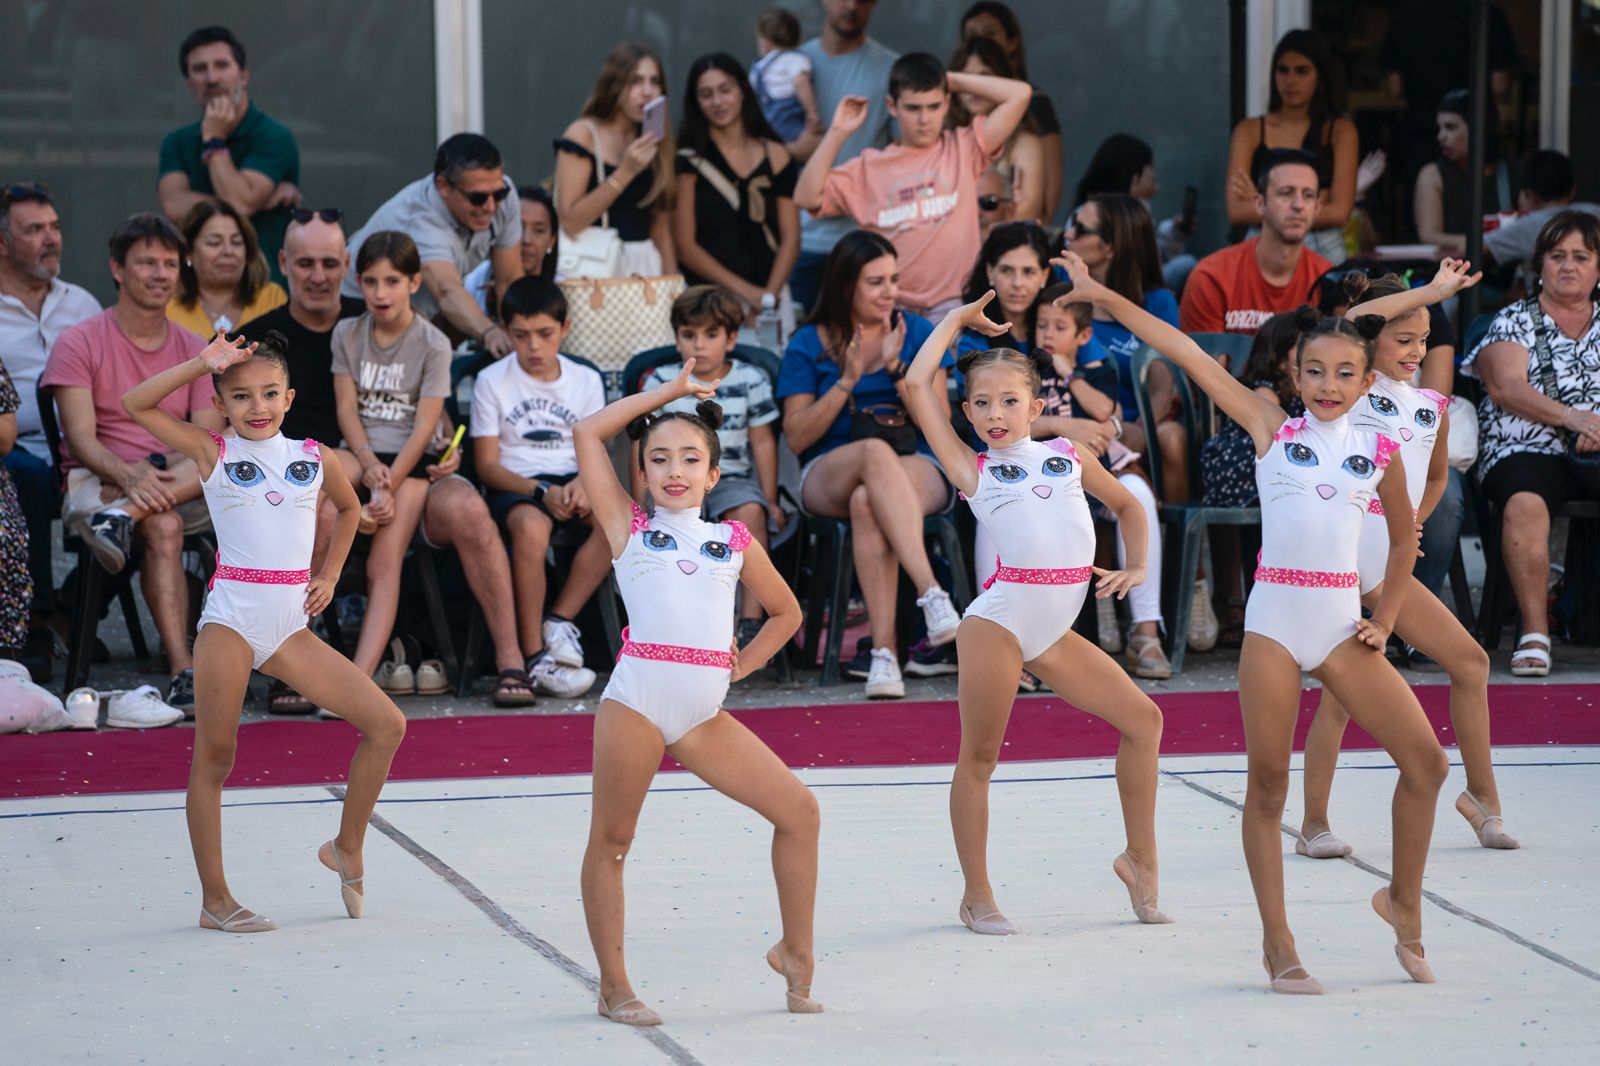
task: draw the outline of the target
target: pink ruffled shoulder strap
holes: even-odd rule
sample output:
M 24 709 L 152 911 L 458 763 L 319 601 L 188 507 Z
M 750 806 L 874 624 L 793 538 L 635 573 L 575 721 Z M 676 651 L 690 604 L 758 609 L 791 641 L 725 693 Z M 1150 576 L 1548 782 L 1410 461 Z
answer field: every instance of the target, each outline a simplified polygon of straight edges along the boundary
M 308 438 L 302 441 L 302 448 L 305 453 L 311 457 L 320 461 L 321 457 L 320 452 L 320 443 L 312 439 Z
M 1053 450 L 1070 458 L 1075 462 L 1082 464 L 1073 444 L 1067 437 L 1057 437 L 1043 443 Z
M 1389 463 L 1393 454 L 1401 449 L 1400 443 L 1382 434 L 1377 434 L 1374 460 L 1379 469 L 1385 469 Z
M 219 434 L 214 431 L 207 430 L 209 434 L 217 445 L 219 450 L 218 457 L 219 462 L 224 461 L 226 446 L 225 439 Z
M 742 552 L 748 548 L 753 538 L 748 528 L 743 522 L 735 520 L 729 520 L 724 523 L 730 530 L 729 545 L 731 549 Z
M 977 471 L 980 477 L 983 473 L 987 462 L 989 458 L 989 452 L 981 452 L 976 455 L 976 461 Z
M 630 534 L 649 530 L 649 516 L 637 502 L 631 502 L 632 520 L 630 528 Z
M 1287 418 L 1274 435 L 1274 441 L 1291 441 L 1305 426 L 1305 416 Z
M 1436 405 L 1439 414 L 1442 416 L 1448 408 L 1450 402 L 1449 398 L 1433 390 L 1432 389 L 1418 389 L 1419 393 L 1428 399 L 1428 401 Z

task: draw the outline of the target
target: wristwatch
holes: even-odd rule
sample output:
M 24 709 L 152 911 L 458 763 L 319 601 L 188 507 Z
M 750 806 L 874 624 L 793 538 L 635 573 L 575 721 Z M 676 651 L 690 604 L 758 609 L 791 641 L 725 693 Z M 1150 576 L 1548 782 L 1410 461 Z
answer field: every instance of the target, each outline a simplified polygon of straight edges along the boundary
M 537 482 L 533 490 L 530 494 L 530 498 L 536 503 L 542 503 L 549 488 L 548 484 L 541 481 Z

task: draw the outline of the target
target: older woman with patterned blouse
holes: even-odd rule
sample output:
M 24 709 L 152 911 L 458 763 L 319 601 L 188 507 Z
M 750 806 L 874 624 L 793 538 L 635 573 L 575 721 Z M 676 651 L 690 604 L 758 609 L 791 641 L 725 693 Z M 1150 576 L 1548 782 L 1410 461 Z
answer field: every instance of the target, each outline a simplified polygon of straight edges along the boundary
M 1546 676 L 1551 662 L 1547 610 L 1550 518 L 1569 499 L 1596 495 L 1594 479 L 1576 476 L 1567 451 L 1600 464 L 1600 219 L 1574 210 L 1552 216 L 1537 238 L 1532 264 L 1538 278 L 1533 296 L 1504 308 L 1462 365 L 1462 372 L 1481 379 L 1487 392 L 1480 404 L 1480 467 L 1484 493 L 1502 509 L 1502 552 L 1521 617 L 1521 635 L 1511 663 L 1514 675 Z

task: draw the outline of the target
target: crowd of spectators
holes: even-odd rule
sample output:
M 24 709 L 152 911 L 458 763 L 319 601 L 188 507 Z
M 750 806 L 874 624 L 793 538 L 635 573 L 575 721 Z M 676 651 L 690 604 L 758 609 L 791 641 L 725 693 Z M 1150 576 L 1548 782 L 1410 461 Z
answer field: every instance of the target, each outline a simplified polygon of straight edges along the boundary
M 393 695 L 447 691 L 444 664 L 418 658 L 396 633 L 412 553 L 454 553 L 492 650 L 497 705 L 589 692 L 596 680 L 581 620 L 611 562 L 576 474 L 571 427 L 604 404 L 609 383 L 595 365 L 564 352 L 573 307 L 561 282 L 603 259 L 615 277 L 684 275 L 669 321 L 678 351 L 705 381 L 722 379 L 722 477 L 707 508 L 775 541 L 805 517 L 846 521 L 867 633 L 846 668 L 874 698 L 903 695 L 902 674 L 953 671 L 954 565 L 988 576 L 994 552 L 981 535 L 964 562 L 929 553 L 924 522 L 955 507 L 951 489 L 903 404 L 905 366 L 943 313 L 994 288 L 1004 338 L 962 337 L 935 379 L 959 422 L 958 351 L 998 344 L 1052 356 L 1039 434 L 1066 436 L 1114 471 L 1150 519 L 1149 577 L 1122 617 L 1104 600 L 1091 623 L 1139 677 L 1168 677 L 1158 503 L 1248 506 L 1256 497 L 1249 442 L 1224 420 L 1194 459 L 1177 378 L 1162 361 L 1136 381 L 1137 339 L 1099 310 L 1053 303 L 1063 293 L 1049 260 L 1069 246 L 1101 283 L 1189 333 L 1254 336 L 1248 359 L 1222 354 L 1249 385 L 1293 408 L 1287 361 L 1301 304 L 1337 311 L 1342 271 L 1389 272 L 1365 257 L 1353 216 L 1384 166 L 1339 108 L 1328 46 L 1311 30 L 1288 33 L 1273 50 L 1269 109 L 1233 129 L 1222 201 L 1157 220 L 1155 154 L 1134 134 L 1107 137 L 1072 188 L 1062 178 L 1064 117 L 1028 83 L 1023 29 L 1004 3 L 973 3 L 947 64 L 925 50 L 901 54 L 870 37 L 871 1 L 821 0 L 822 33 L 803 42 L 793 12 L 762 12 L 751 66 L 721 51 L 694 60 L 666 120 L 670 72 L 647 44 L 617 44 L 552 153 L 550 175 L 508 175 L 497 147 L 476 132 L 447 137 L 427 173 L 402 185 L 358 226 L 335 206 L 302 206 L 318 175 L 302 174 L 293 132 L 256 107 L 244 45 L 220 25 L 194 31 L 179 46 L 179 68 L 202 113 L 163 140 L 154 198 L 108 236 L 113 306 L 60 278 L 63 214 L 46 187 L 18 181 L 0 193 L 0 658 L 24 658 L 42 677 L 65 612 L 50 560 L 56 518 L 109 576 L 134 570 L 164 655 L 166 691 L 145 696 L 145 725 L 193 708 L 190 538 L 210 525 L 192 462 L 166 452 L 121 409 L 131 385 L 196 353 L 211 334 L 284 334 L 294 397 L 283 432 L 333 445 L 363 498 L 364 572 L 346 575 L 364 594 L 351 657 Z M 1435 310 L 1420 382 L 1450 394 L 1460 371 L 1482 431 L 1477 454 L 1452 451 L 1453 481 L 1428 530 L 1428 587 L 1437 588 L 1461 527 L 1468 467 L 1505 523 L 1504 558 L 1521 621 L 1518 672 L 1549 671 L 1549 524 L 1569 500 L 1600 495 L 1600 204 L 1576 203 L 1573 165 L 1553 150 L 1515 161 L 1490 150 L 1484 174 L 1466 173 L 1470 97 L 1439 66 L 1395 58 L 1391 89 L 1405 94 L 1415 236 L 1445 256 L 1464 252 L 1474 180 L 1496 222 L 1483 242 L 1503 308 L 1458 351 L 1449 317 Z M 1239 574 L 1237 544 L 1199 582 L 1189 640 L 1202 650 L 1228 638 Z M 1188 248 L 1198 213 L 1224 214 L 1240 239 L 1197 259 Z M 208 381 L 165 401 L 173 415 L 221 432 Z M 739 347 L 772 314 L 785 344 L 773 366 Z M 304 714 L 316 708 L 274 682 L 270 710 Z M 1429 115 L 1437 151 L 1420 160 L 1415 125 Z M 1123 548 L 1111 515 L 1100 512 L 1107 560 Z M 658 388 L 675 370 L 660 366 L 622 388 Z M 898 618 L 904 574 L 922 617 Z M 760 626 L 754 603 L 741 606 L 741 638 Z M 785 450 L 796 456 L 798 475 L 781 476 Z M 546 560 L 561 547 L 554 589 Z M 61 427 L 53 453 L 44 424 Z

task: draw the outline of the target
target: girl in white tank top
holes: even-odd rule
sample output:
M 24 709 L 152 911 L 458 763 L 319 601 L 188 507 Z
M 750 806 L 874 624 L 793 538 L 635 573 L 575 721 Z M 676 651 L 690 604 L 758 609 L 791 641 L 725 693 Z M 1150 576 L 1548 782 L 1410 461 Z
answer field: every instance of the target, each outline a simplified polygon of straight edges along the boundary
M 123 402 L 130 415 L 163 443 L 195 462 L 218 540 L 217 567 L 195 644 L 196 733 L 187 804 L 191 837 L 202 888 L 200 927 L 234 934 L 273 931 L 271 920 L 240 905 L 222 873 L 221 788 L 234 763 L 240 712 L 253 668 L 278 679 L 355 726 L 362 736 L 351 762 L 339 833 L 317 850 L 320 862 L 339 876 L 342 901 L 351 919 L 364 915 L 362 848 L 366 827 L 406 726 L 401 712 L 362 671 L 307 630 L 307 619 L 327 608 L 360 519 L 356 494 L 327 446 L 284 438 L 279 429 L 294 394 L 288 380 L 285 337 L 271 330 L 254 343 L 217 336 L 199 356 L 152 377 L 128 392 Z M 230 437 L 175 418 L 157 406 L 166 396 L 214 374 L 217 408 L 233 432 Z M 338 518 L 325 561 L 316 575 L 310 572 L 319 490 L 336 505 Z

